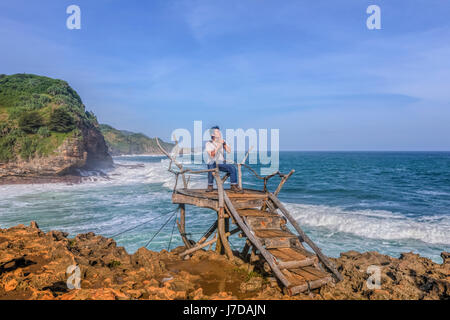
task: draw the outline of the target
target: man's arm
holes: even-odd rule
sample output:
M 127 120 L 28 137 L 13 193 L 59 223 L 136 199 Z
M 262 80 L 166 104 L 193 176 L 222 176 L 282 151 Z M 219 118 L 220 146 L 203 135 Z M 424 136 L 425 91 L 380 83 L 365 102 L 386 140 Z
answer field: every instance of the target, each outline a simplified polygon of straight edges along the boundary
M 211 158 L 215 157 L 215 156 L 217 152 L 220 148 L 223 145 L 219 143 L 215 149 L 216 150 L 207 150 L 207 151 Z
M 230 153 L 231 151 L 231 149 L 225 141 L 223 139 L 223 145 L 227 153 Z

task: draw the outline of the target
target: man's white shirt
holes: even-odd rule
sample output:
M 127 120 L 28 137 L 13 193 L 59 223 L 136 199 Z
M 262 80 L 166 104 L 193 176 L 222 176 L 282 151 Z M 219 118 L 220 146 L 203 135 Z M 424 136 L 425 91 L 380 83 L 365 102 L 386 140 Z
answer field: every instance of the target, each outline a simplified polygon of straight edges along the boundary
M 224 149 L 222 144 L 221 144 L 214 157 L 211 157 L 210 154 L 211 152 L 216 150 L 217 146 L 219 146 L 219 144 L 211 140 L 206 143 L 205 147 L 206 155 L 206 162 L 207 164 L 211 164 L 215 162 L 219 164 L 225 163 L 224 162 Z

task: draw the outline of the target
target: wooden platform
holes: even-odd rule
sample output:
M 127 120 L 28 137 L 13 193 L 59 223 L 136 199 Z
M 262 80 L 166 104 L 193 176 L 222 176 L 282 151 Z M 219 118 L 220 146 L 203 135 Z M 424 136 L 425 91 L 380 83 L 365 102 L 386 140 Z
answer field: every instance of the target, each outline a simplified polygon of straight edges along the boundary
M 313 290 L 333 280 L 330 274 L 324 271 L 319 264 L 319 258 L 313 253 L 306 250 L 302 243 L 303 239 L 294 233 L 286 227 L 286 218 L 279 214 L 277 210 L 269 211 L 267 204 L 269 200 L 268 194 L 259 190 L 245 189 L 243 193 L 237 193 L 229 190 L 225 190 L 233 208 L 227 207 L 229 213 L 232 209 L 240 216 L 246 227 L 240 230 L 247 236 L 245 229 L 253 235 L 260 249 L 254 248 L 249 252 L 248 247 L 244 254 L 249 256 L 243 258 L 251 260 L 250 254 L 260 256 L 259 260 L 263 263 L 269 259 L 273 265 L 264 269 L 277 269 L 279 275 L 284 276 L 284 281 L 288 284 L 286 288 L 290 294 L 294 294 L 308 290 Z M 173 203 L 194 205 L 198 207 L 210 208 L 219 212 L 219 196 L 217 191 L 208 192 L 204 189 L 176 189 L 172 197 Z M 236 216 L 232 221 L 236 223 Z
M 244 163 L 252 150 L 250 148 L 241 163 L 236 163 L 238 186 L 242 186 L 242 168 L 245 168 L 263 182 L 263 191 L 248 189 L 238 192 L 224 190 L 224 183 L 229 177 L 229 173 L 222 177 L 218 166 L 213 169 L 200 170 L 186 169 L 176 159 L 180 149 L 177 142 L 171 155 L 162 147 L 156 137 L 157 146 L 170 160 L 168 171 L 175 175 L 175 182 L 172 197 L 173 203 L 178 204 L 180 211 L 180 218 L 177 222 L 180 235 L 187 249 L 179 255 L 186 257 L 194 252 L 214 243 L 216 252 L 226 255 L 229 259 L 233 259 L 236 253 L 232 251 L 228 237 L 236 233 L 247 238 L 246 243 L 240 255 L 245 261 L 258 262 L 264 271 L 273 273 L 290 295 L 317 288 L 333 280 L 331 273 L 338 280 L 342 280 L 342 276 L 334 265 L 305 233 L 277 196 L 285 183 L 296 170 L 292 170 L 286 175 L 278 171 L 263 177 Z M 217 219 L 197 242 L 189 239 L 186 230 L 186 204 L 215 210 L 217 214 Z M 205 189 L 192 189 L 188 187 L 190 181 L 185 175 L 202 174 L 212 174 L 216 182 L 217 190 L 207 193 Z M 278 186 L 271 194 L 267 188 L 269 179 L 274 177 L 281 178 Z M 306 250 L 302 243 L 306 243 L 314 252 L 314 254 Z M 291 224 L 296 234 L 286 227 L 287 221 Z M 183 188 L 177 188 L 180 176 Z M 235 224 L 237 228 L 230 230 L 231 223 Z M 174 169 L 173 165 L 179 169 Z
M 172 202 L 179 204 L 188 204 L 211 209 L 218 210 L 219 205 L 218 200 L 219 196 L 217 190 L 210 192 L 206 192 L 206 189 L 176 189 L 172 196 Z M 231 200 L 235 208 L 238 209 L 261 207 L 268 198 L 266 193 L 258 190 L 244 189 L 242 194 L 226 190 L 228 196 Z

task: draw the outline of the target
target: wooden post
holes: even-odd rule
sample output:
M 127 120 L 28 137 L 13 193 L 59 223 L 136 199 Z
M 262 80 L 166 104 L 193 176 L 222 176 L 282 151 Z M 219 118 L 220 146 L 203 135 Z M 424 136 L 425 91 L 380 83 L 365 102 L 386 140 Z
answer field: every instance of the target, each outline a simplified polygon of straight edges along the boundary
M 217 253 L 222 254 L 223 250 L 223 248 L 220 235 L 220 230 L 218 226 L 217 230 L 217 234 L 216 236 L 217 238 L 215 250 Z M 217 221 L 219 227 L 219 212 L 217 212 L 218 216 L 218 220 Z
M 242 166 L 241 164 L 237 164 L 238 174 L 238 185 L 239 189 L 242 189 Z
M 179 229 L 182 239 L 184 243 L 187 248 L 191 248 L 192 246 L 189 240 L 186 235 L 185 224 L 185 204 L 181 204 L 179 205 L 180 209 L 180 218 Z
M 227 238 L 225 229 L 224 206 L 224 194 L 225 194 L 221 177 L 220 177 L 218 165 L 217 164 L 214 174 L 218 190 L 219 205 L 218 216 L 218 230 L 219 236 L 221 240 L 221 244 L 225 253 L 229 259 L 232 259 L 233 255 L 232 251 L 228 242 L 228 238 Z
M 247 152 L 244 158 L 241 162 L 237 164 L 238 174 L 238 186 L 241 190 L 243 186 L 242 181 L 242 164 L 245 163 L 247 158 L 248 158 L 249 154 L 253 148 L 253 146 L 251 146 Z
M 162 147 L 159 142 L 159 138 L 156 137 L 155 139 L 159 148 L 163 154 L 165 154 L 171 161 L 175 163 L 176 166 L 182 171 L 183 171 L 183 166 L 175 160 L 177 159 L 173 157 L 163 148 Z M 183 174 L 182 172 L 182 179 L 184 188 L 187 188 L 187 183 L 184 172 Z M 178 145 L 178 141 L 177 144 L 175 145 Z
M 277 196 L 281 190 L 281 189 L 285 183 L 295 171 L 293 168 L 289 173 L 290 174 L 288 174 L 284 176 L 283 177 L 280 182 L 275 192 L 274 193 L 275 196 Z
M 251 247 L 251 242 L 247 239 L 246 241 L 242 252 L 241 255 L 244 261 L 248 261 L 248 253 Z
M 321 262 L 335 275 L 338 280 L 343 280 L 343 278 L 335 266 L 321 251 L 314 243 L 303 231 L 295 220 L 277 197 L 270 193 L 269 192 L 269 197 L 272 201 L 282 212 L 289 221 L 291 223 L 302 239 L 305 242 L 312 248 L 317 255 Z

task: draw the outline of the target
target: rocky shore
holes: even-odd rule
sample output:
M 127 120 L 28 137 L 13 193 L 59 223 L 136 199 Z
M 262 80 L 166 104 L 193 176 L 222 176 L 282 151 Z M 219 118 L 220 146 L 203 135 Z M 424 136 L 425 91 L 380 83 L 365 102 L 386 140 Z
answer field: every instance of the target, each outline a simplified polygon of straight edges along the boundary
M 368 299 L 372 300 L 387 299 L 450 299 L 450 253 L 442 253 L 443 263 L 439 264 L 413 253 L 404 253 L 398 259 L 375 252 L 360 253 L 353 251 L 342 253 L 339 258 L 333 259 L 344 277 L 343 281 L 312 292 L 292 297 L 285 295 L 275 280 L 268 275 L 260 274 L 253 267 L 237 257 L 232 261 L 212 251 L 199 251 L 187 260 L 183 260 L 177 255 L 184 249 L 180 247 L 169 252 L 165 251 L 155 252 L 142 248 L 132 255 L 128 254 L 123 247 L 118 247 L 114 240 L 90 233 L 78 235 L 74 238 L 68 238 L 66 233 L 58 231 L 43 232 L 34 221 L 30 226 L 19 225 L 8 229 L 0 229 L 0 299 L 55 299 L 59 300 L 88 299 L 304 299 Z M 381 289 L 368 289 L 366 282 L 368 277 L 367 268 L 372 265 L 379 266 L 381 270 Z M 79 279 L 79 289 L 68 289 L 67 280 L 76 287 Z M 73 269 L 67 274 L 70 265 Z M 80 268 L 74 270 L 74 265 Z

